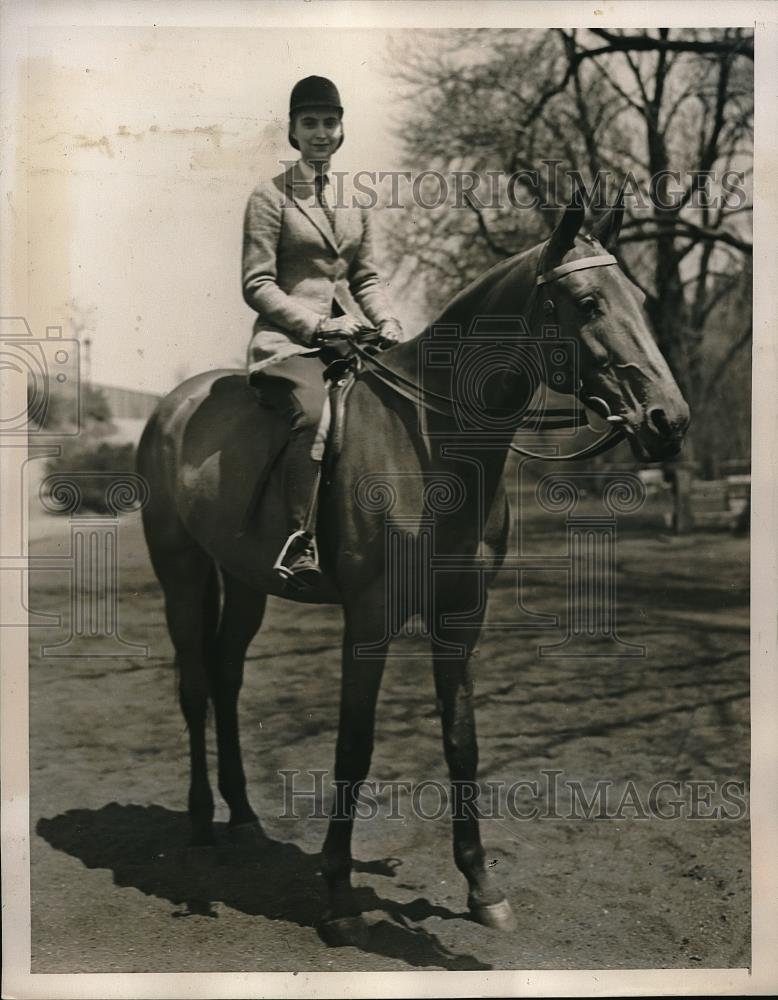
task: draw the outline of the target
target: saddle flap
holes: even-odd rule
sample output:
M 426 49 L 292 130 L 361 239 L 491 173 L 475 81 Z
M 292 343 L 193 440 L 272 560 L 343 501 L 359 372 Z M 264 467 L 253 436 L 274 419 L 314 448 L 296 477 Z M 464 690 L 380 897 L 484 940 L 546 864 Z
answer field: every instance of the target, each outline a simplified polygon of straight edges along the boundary
M 343 363 L 339 361 L 329 366 L 324 375 L 329 379 L 331 368 L 336 370 L 332 373 L 337 376 L 328 381 L 328 399 L 323 411 L 322 422 L 327 415 L 327 425 L 322 443 L 322 478 L 325 483 L 331 482 L 337 460 L 341 452 L 345 435 L 347 412 L 347 401 L 356 380 L 352 364 L 344 364 L 342 368 L 335 368 Z

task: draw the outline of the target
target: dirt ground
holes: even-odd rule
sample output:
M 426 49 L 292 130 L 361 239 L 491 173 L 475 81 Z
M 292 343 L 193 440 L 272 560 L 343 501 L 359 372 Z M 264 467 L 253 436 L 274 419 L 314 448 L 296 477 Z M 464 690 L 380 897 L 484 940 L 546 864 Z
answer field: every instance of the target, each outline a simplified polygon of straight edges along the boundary
M 314 928 L 324 900 L 317 855 L 327 827 L 323 818 L 284 819 L 281 770 L 299 770 L 304 790 L 314 783 L 306 771 L 332 767 L 337 716 L 340 611 L 272 600 L 262 629 L 250 651 L 241 709 L 244 754 L 250 789 L 270 841 L 267 845 L 233 844 L 227 836 L 225 807 L 217 805 L 220 841 L 216 848 L 186 849 L 187 739 L 177 702 L 160 592 L 149 567 L 137 515 L 123 517 L 120 526 L 120 633 L 126 641 L 148 645 L 148 653 L 96 659 L 84 641 L 71 658 L 41 657 L 40 646 L 68 635 L 67 575 L 40 570 L 31 574 L 30 605 L 34 610 L 64 612 L 62 627 L 32 630 L 31 669 L 32 972 L 458 970 L 677 967 L 747 967 L 750 963 L 749 819 L 688 818 L 691 781 L 749 781 L 749 674 L 748 540 L 713 531 L 678 540 L 666 535 L 656 510 L 619 519 L 618 631 L 624 640 L 645 645 L 645 657 L 540 657 L 537 644 L 558 641 L 562 631 L 485 630 L 480 644 L 476 692 L 483 781 L 544 780 L 542 770 L 559 770 L 561 781 L 611 780 L 618 801 L 631 780 L 643 804 L 656 780 L 681 781 L 682 818 L 663 819 L 625 808 L 610 818 L 567 818 L 568 804 L 561 796 L 556 818 L 519 819 L 506 813 L 481 824 L 488 855 L 516 912 L 517 930 L 503 935 L 467 919 L 465 883 L 453 864 L 448 816 L 432 820 L 410 814 L 408 797 L 400 800 L 403 818 L 389 818 L 387 808 L 357 825 L 355 879 L 372 927 L 367 948 L 327 949 Z M 446 782 L 429 660 L 419 639 L 397 641 L 382 687 L 372 779 Z M 531 611 L 558 614 L 564 607 L 566 578 L 558 571 L 526 574 L 522 601 Z M 32 519 L 32 555 L 67 551 L 68 520 L 40 514 Z M 563 552 L 564 525 L 557 516 L 536 514 L 525 524 L 535 552 Z M 491 594 L 489 622 L 516 620 L 515 574 L 502 574 Z M 433 788 L 424 805 L 429 816 L 437 804 Z

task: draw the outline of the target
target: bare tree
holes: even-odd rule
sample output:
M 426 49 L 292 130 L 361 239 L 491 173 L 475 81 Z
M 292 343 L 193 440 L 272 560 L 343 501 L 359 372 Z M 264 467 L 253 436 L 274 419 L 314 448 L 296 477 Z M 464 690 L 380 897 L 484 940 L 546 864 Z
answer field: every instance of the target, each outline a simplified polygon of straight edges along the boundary
M 390 251 L 397 260 L 411 256 L 427 279 L 431 309 L 484 267 L 545 237 L 575 183 L 595 208 L 608 175 L 611 193 L 626 178 L 627 219 L 622 230 L 620 261 L 627 274 L 643 289 L 656 337 L 698 420 L 714 419 L 712 394 L 750 343 L 751 309 L 721 312 L 722 303 L 750 288 L 751 204 L 748 195 L 752 165 L 753 93 L 753 37 L 745 28 L 648 31 L 565 30 L 510 32 L 486 30 L 430 33 L 393 47 L 392 68 L 408 98 L 400 132 L 410 166 L 447 172 L 470 170 L 485 178 L 490 170 L 517 177 L 518 187 L 537 204 L 530 212 L 465 198 L 462 208 L 441 207 L 431 212 L 412 206 L 390 235 Z M 695 421 L 686 454 L 688 462 L 711 438 L 696 432 Z M 722 316 L 729 323 L 727 344 L 720 344 Z M 748 421 L 748 400 L 737 417 Z M 689 512 L 678 509 L 679 528 Z

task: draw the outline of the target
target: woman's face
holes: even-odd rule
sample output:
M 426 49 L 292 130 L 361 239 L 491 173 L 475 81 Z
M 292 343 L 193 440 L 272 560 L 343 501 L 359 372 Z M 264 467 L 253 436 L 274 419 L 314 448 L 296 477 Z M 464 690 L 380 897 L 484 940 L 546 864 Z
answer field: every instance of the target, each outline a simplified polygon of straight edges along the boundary
M 325 108 L 314 108 L 298 112 L 294 117 L 291 133 L 298 142 L 302 158 L 310 163 L 328 161 L 339 145 L 342 132 L 340 115 L 337 111 Z

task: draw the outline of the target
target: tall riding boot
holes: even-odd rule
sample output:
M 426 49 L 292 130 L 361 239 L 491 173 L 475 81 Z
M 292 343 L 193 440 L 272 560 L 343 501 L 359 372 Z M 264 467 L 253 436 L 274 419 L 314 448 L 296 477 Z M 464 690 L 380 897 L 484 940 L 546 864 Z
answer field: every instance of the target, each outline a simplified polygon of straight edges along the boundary
M 290 434 L 281 457 L 285 500 L 290 516 L 287 530 L 291 532 L 274 564 L 275 571 L 292 586 L 303 587 L 316 582 L 321 574 L 315 537 L 316 507 L 320 469 L 320 463 L 311 458 L 311 449 L 316 438 L 326 398 L 326 390 L 322 377 L 324 366 L 318 357 L 292 356 L 250 376 L 250 383 L 258 392 L 261 403 L 278 411 L 288 423 Z
M 274 564 L 275 572 L 295 588 L 302 589 L 315 583 L 321 576 L 315 533 L 316 508 L 320 474 L 320 463 L 312 459 L 310 453 L 317 428 L 306 425 L 294 428 L 282 456 L 284 491 L 290 513 L 289 524 L 290 534 Z

